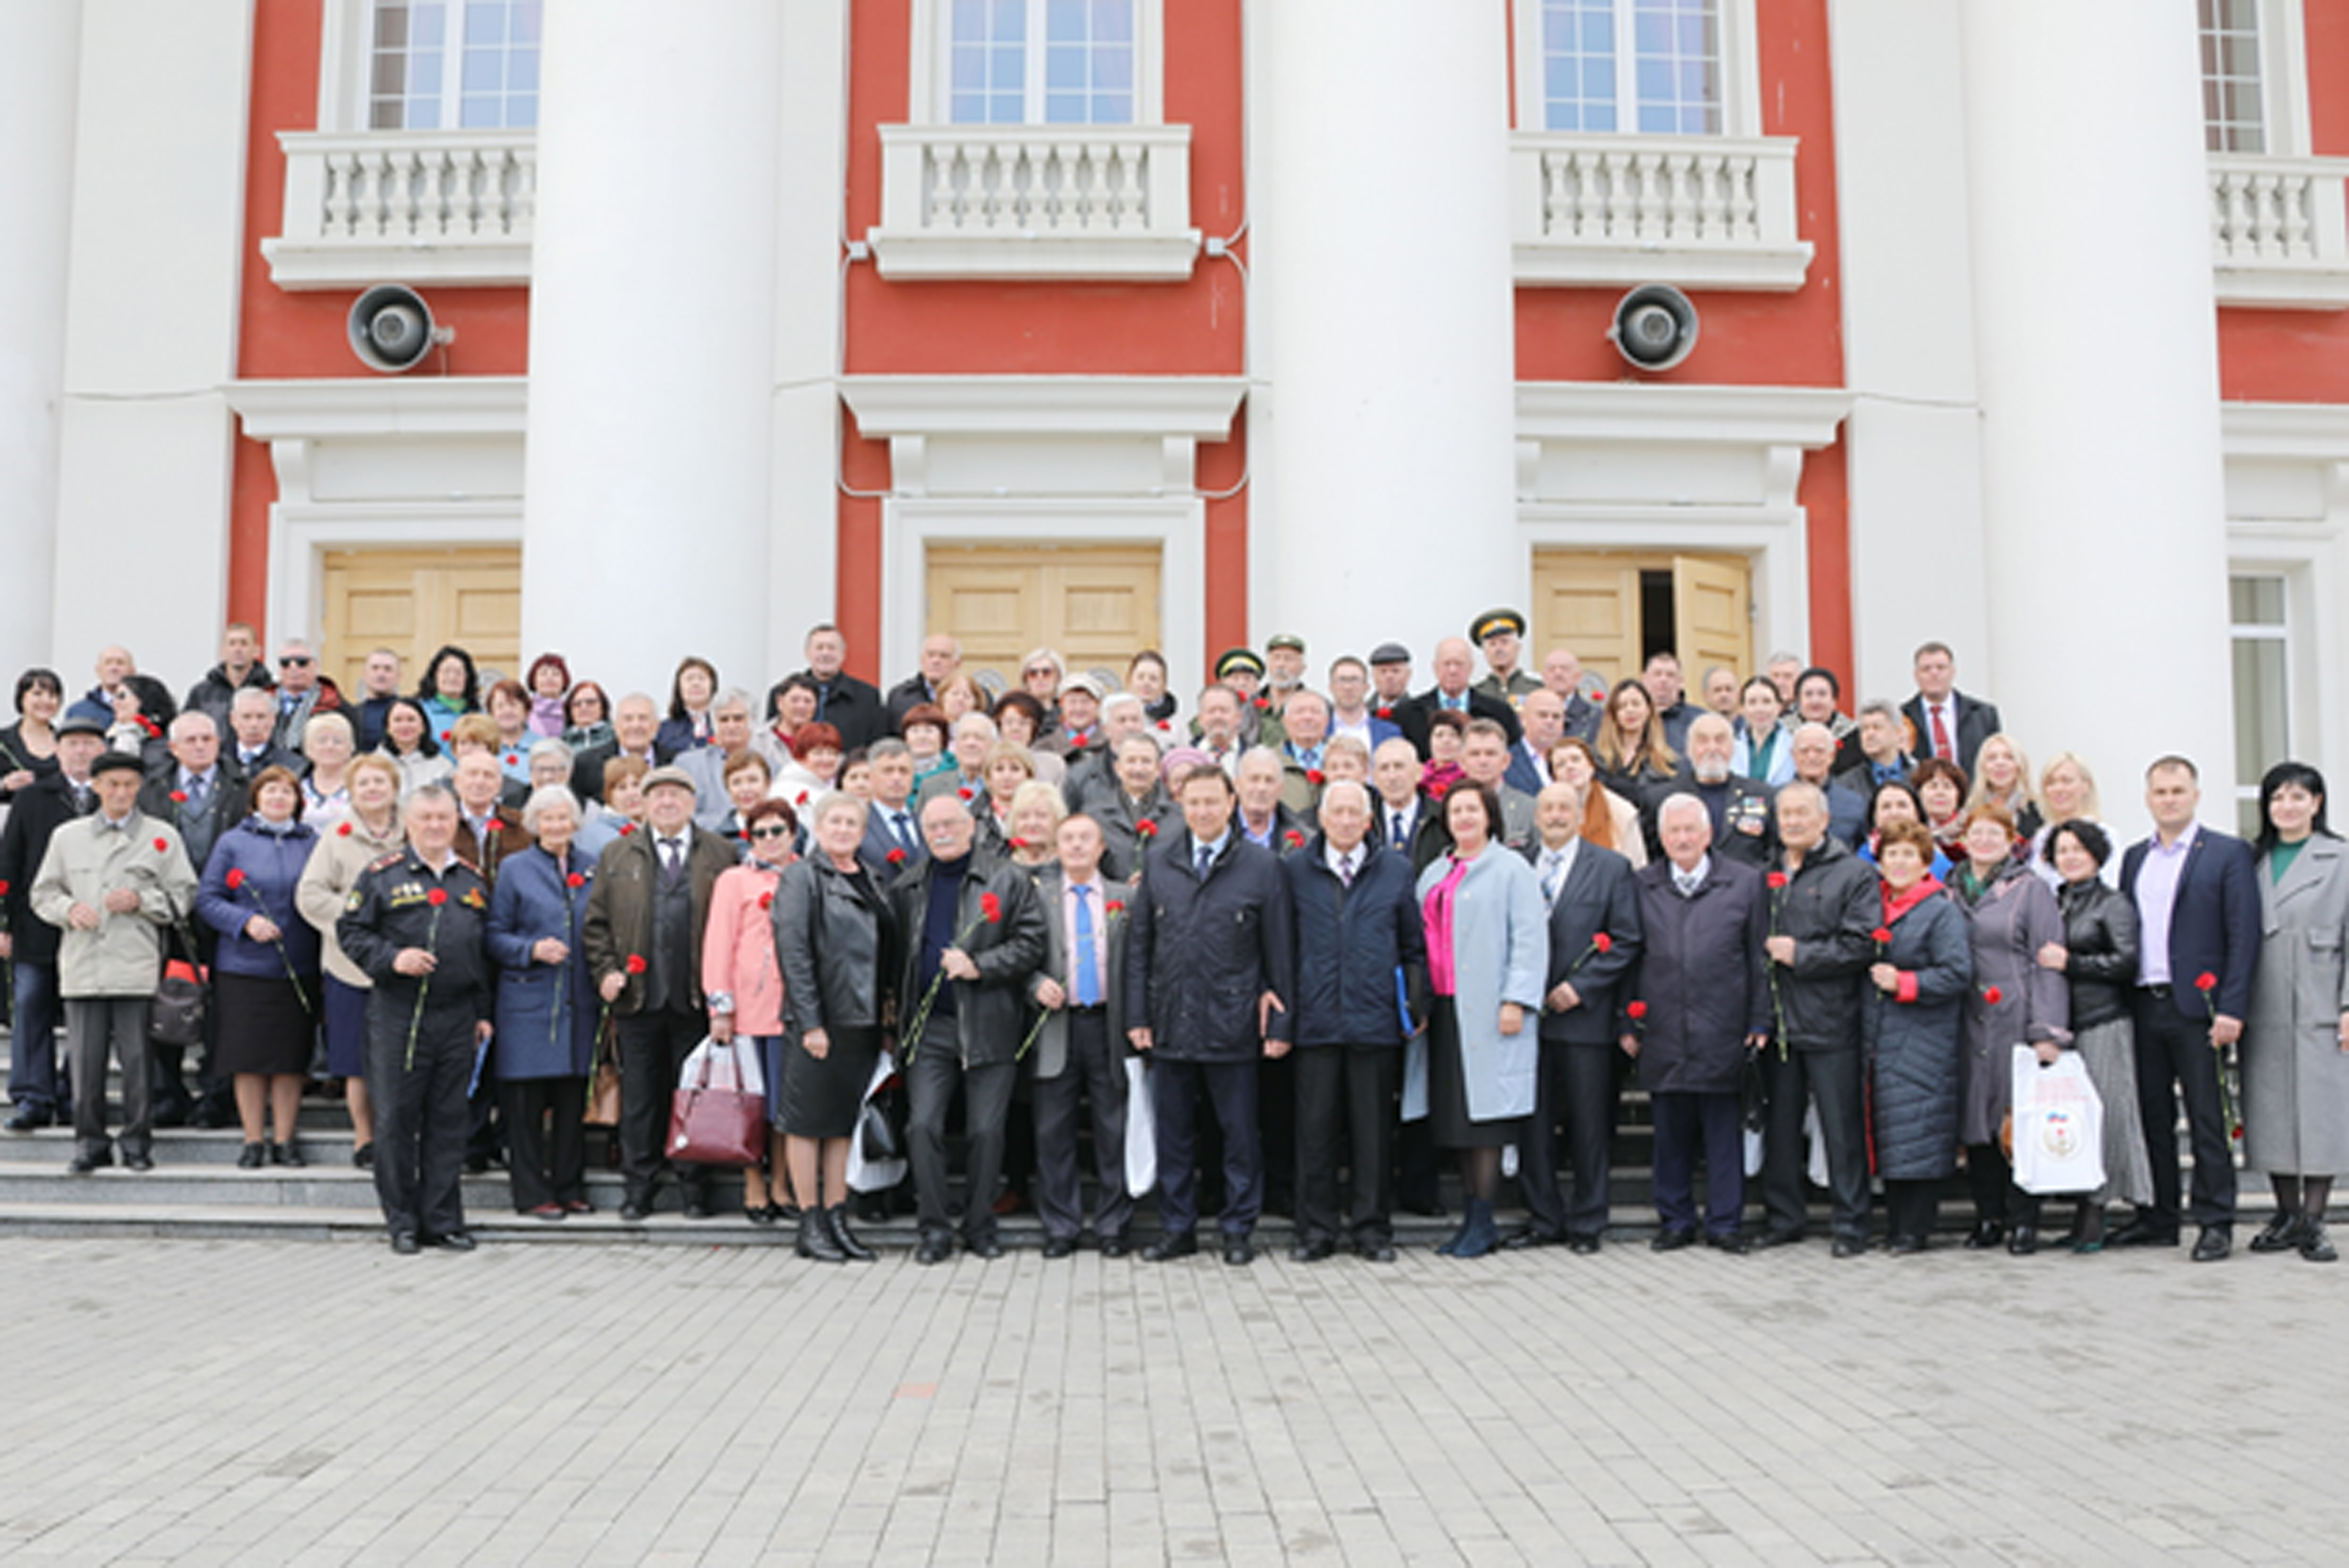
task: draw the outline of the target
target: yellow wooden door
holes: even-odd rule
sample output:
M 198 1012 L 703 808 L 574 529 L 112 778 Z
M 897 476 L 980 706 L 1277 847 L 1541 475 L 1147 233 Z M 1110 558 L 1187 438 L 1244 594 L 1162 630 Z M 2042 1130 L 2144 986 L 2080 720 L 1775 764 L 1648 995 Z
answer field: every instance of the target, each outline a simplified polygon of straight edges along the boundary
M 1755 671 L 1751 645 L 1750 574 L 1745 561 L 1677 555 L 1671 562 L 1678 650 L 1684 673 L 1692 682 L 1711 666 L 1724 665 L 1744 676 Z
M 322 667 L 349 693 L 359 691 L 365 657 L 377 647 L 388 647 L 402 657 L 404 687 L 414 689 L 423 659 L 443 645 L 460 645 L 472 655 L 477 666 L 521 677 L 520 620 L 521 580 L 520 548 L 513 545 L 439 550 L 327 552 L 323 558 Z
M 1071 671 L 1092 670 L 1121 682 L 1131 654 L 1160 643 L 1161 556 L 1157 546 L 932 543 L 926 560 L 926 634 L 948 633 L 959 641 L 965 669 L 983 676 L 990 671 L 1007 686 L 1017 684 L 1021 658 L 1040 646 L 1056 649 Z
M 1692 684 L 1703 668 L 1723 664 L 1744 674 L 1752 671 L 1750 565 L 1745 558 L 1557 549 L 1534 553 L 1531 660 L 1560 645 L 1574 650 L 1587 673 L 1610 686 L 1642 670 L 1647 654 L 1665 647 L 1675 650 Z M 1659 583 L 1670 579 L 1672 624 L 1651 627 L 1643 614 L 1643 579 Z

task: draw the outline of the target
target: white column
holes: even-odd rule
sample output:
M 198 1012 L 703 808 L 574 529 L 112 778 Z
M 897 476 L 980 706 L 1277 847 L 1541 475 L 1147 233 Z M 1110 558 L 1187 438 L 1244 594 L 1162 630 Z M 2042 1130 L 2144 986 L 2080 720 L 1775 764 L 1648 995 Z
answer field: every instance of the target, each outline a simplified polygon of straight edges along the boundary
M 1528 575 L 1515 519 L 1515 362 L 1508 185 L 1508 53 L 1502 4 L 1433 6 L 1398 0 L 1286 0 L 1251 8 L 1248 105 L 1251 119 L 1252 374 L 1271 385 L 1251 408 L 1251 453 L 1263 480 L 1250 494 L 1251 621 L 1257 642 L 1276 630 L 1304 634 L 1316 662 L 1396 637 L 1412 646 L 1423 685 L 1433 644 L 1495 604 L 1522 604 Z
M 9 562 L 11 612 L 0 620 L 0 670 L 13 674 L 50 657 L 60 397 L 62 393 L 80 15 L 80 0 L 26 0 L 0 8 L 0 278 L 9 279 L 10 305 L 0 315 L 0 559 Z
M 688 652 L 710 658 L 728 685 L 763 681 L 773 379 L 781 9 L 767 0 L 566 0 L 547 8 L 533 301 L 523 569 L 523 645 L 527 655 L 553 647 L 620 694 L 639 687 L 664 697 L 675 662 Z
M 2142 823 L 2140 774 L 2152 757 L 2176 750 L 2200 763 L 2209 820 L 2228 821 L 2232 764 L 2226 538 L 2213 288 L 2194 5 L 2190 0 L 1970 0 L 1962 14 L 1977 354 L 1982 402 L 1989 660 L 1960 664 L 1961 686 L 1985 688 L 2034 757 L 2063 748 L 2082 753 L 2097 774 L 2107 815 L 2119 825 Z

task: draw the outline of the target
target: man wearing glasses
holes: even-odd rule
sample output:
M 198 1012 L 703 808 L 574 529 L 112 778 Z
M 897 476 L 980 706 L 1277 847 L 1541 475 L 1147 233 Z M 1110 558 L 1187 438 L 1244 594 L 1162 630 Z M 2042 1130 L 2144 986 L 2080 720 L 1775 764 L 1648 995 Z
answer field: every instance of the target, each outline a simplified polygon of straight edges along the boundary
M 274 738 L 280 750 L 295 756 L 302 755 L 304 728 L 314 713 L 339 711 L 344 702 L 336 684 L 318 672 L 316 652 L 305 639 L 290 638 L 281 643 L 278 657 L 277 717 Z

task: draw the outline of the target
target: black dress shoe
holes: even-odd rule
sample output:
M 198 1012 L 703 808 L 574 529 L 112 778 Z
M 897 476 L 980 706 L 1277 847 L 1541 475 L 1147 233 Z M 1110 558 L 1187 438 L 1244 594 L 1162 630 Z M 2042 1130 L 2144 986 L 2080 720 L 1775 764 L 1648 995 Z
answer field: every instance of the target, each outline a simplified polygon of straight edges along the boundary
M 467 1231 L 456 1231 L 432 1239 L 430 1244 L 441 1250 L 463 1253 L 474 1251 L 478 1244 L 475 1238 Z
M 1757 1248 L 1765 1250 L 1801 1243 L 1806 1238 L 1806 1233 L 1800 1229 L 1773 1229 L 1764 1230 L 1753 1244 Z
M 1254 1260 L 1255 1254 L 1251 1241 L 1245 1237 L 1233 1237 L 1225 1239 L 1222 1248 L 1222 1257 L 1225 1264 L 1231 1266 L 1248 1266 Z
M 1705 1233 L 1702 1242 L 1706 1247 L 1736 1255 L 1744 1255 L 1750 1252 L 1752 1243 L 1742 1232 L 1732 1231 L 1725 1233 Z
M 620 1218 L 626 1222 L 642 1222 L 649 1217 L 650 1206 L 647 1201 L 634 1198 L 630 1198 L 625 1201 L 620 1212 Z
M 998 1235 L 990 1234 L 979 1240 L 966 1240 L 964 1243 L 965 1252 L 984 1261 L 999 1260 L 1004 1256 L 1005 1250 Z
M 2017 1225 L 2007 1238 L 2007 1249 L 2010 1254 L 2015 1256 L 2027 1256 L 2034 1254 L 2038 1248 L 2038 1238 L 2036 1229 L 2031 1226 Z
M 1591 1255 L 1599 1252 L 1602 1244 L 1600 1235 L 1584 1233 L 1572 1234 L 1566 1238 L 1566 1245 L 1570 1253 L 1577 1255 Z
M 2173 1247 L 2178 1244 L 2180 1238 L 2177 1229 L 2158 1226 L 2142 1218 L 2133 1218 L 2112 1229 L 2107 1235 L 2106 1244 L 2110 1248 L 2140 1247 Z
M 390 1249 L 395 1254 L 406 1256 L 419 1253 L 420 1243 L 417 1236 L 411 1233 L 394 1233 L 389 1239 Z
M 270 1163 L 276 1166 L 297 1169 L 305 1168 L 305 1161 L 293 1142 L 273 1143 L 269 1146 L 269 1156 Z
M 1337 1249 L 1334 1239 L 1325 1236 L 1313 1236 L 1299 1241 L 1291 1247 L 1288 1255 L 1292 1262 L 1308 1264 L 1323 1261 L 1332 1256 Z
M 110 1150 L 95 1155 L 77 1154 L 69 1162 L 67 1170 L 69 1175 L 88 1175 L 101 1168 L 110 1166 L 113 1162 Z
M 2302 1257 L 2306 1261 L 2316 1263 L 2333 1263 L 2338 1261 L 2338 1252 L 2326 1236 L 2323 1221 L 2315 1216 L 2308 1216 L 2303 1219 L 2299 1234 L 2299 1248 Z
M 1889 1253 L 1895 1255 L 1911 1255 L 1920 1253 L 1927 1250 L 1927 1239 L 1921 1234 L 1905 1233 L 1888 1237 L 1885 1249 Z
M 1499 1244 L 1504 1250 L 1529 1250 L 1565 1244 L 1567 1238 L 1557 1233 L 1529 1225 L 1514 1232 L 1503 1239 Z
M 1071 1257 L 1076 1252 L 1076 1243 L 1073 1238 L 1054 1236 L 1046 1238 L 1042 1249 L 1042 1255 L 1046 1260 L 1056 1261 Z
M 1128 1255 L 1132 1249 L 1131 1240 L 1123 1228 L 1101 1239 L 1099 1244 L 1100 1254 L 1105 1258 L 1121 1258 Z
M 148 1172 L 154 1169 L 153 1161 L 150 1155 L 144 1151 L 128 1153 L 124 1156 L 123 1164 L 128 1171 L 134 1172 Z
M 1695 1231 L 1688 1229 L 1671 1229 L 1661 1231 L 1651 1241 L 1651 1252 L 1667 1253 L 1685 1249 L 1694 1244 L 1697 1239 Z
M 926 1266 L 937 1264 L 947 1261 L 952 1256 L 953 1245 L 951 1238 L 945 1235 L 932 1234 L 924 1236 L 918 1243 L 915 1256 L 916 1264 Z
M 1195 1255 L 1198 1246 L 1195 1232 L 1185 1231 L 1162 1236 L 1144 1249 L 1142 1254 L 1145 1262 L 1162 1263 Z
M 2227 1258 L 2231 1251 L 2231 1229 L 2227 1224 L 2204 1225 L 2192 1250 L 2192 1261 L 2199 1263 L 2220 1261 Z
M 2298 1212 L 2280 1212 L 2248 1243 L 2248 1250 L 2254 1253 L 2269 1253 L 2296 1250 L 2300 1246 L 2302 1217 Z
M 29 1133 L 47 1124 L 49 1116 L 28 1106 L 21 1106 L 16 1108 L 5 1124 L 6 1130 L 13 1133 Z
M 1831 1256 L 1836 1259 L 1848 1259 L 1862 1256 L 1868 1248 L 1864 1238 L 1847 1234 L 1835 1236 L 1831 1249 Z
M 1398 1259 L 1396 1250 L 1390 1241 L 1382 1239 L 1375 1239 L 1359 1243 L 1356 1249 L 1357 1254 L 1362 1261 L 1378 1264 L 1392 1264 Z
M 261 1170 L 266 1162 L 266 1148 L 262 1142 L 246 1142 L 243 1146 L 236 1163 L 238 1170 Z
M 1996 1246 L 2003 1237 L 2003 1227 L 1999 1222 L 1977 1221 L 1963 1244 L 1967 1250 L 1984 1250 Z

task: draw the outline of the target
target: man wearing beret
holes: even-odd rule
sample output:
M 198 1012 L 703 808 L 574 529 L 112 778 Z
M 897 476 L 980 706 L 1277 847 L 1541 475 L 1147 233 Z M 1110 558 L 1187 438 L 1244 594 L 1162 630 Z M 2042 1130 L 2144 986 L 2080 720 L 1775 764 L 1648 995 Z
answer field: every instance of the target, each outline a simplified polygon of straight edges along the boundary
M 1542 681 L 1519 666 L 1526 624 L 1523 616 L 1514 610 L 1504 608 L 1485 612 L 1471 624 L 1470 638 L 1481 647 L 1489 673 L 1472 688 L 1518 707 L 1523 697 L 1542 686 Z

